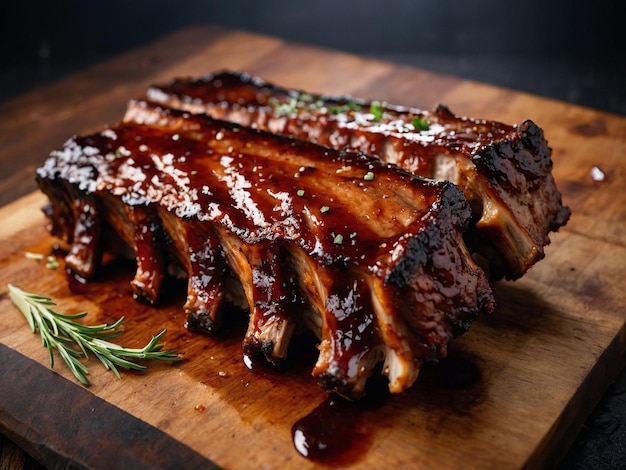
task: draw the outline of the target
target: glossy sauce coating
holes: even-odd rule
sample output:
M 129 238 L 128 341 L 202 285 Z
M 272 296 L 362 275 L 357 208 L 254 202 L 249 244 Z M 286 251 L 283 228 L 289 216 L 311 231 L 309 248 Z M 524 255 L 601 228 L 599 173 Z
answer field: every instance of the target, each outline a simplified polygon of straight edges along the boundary
M 129 206 L 144 206 L 157 203 L 181 218 L 215 222 L 226 227 L 247 243 L 282 240 L 296 243 L 323 262 L 331 263 L 339 259 L 373 269 L 412 231 L 419 230 L 430 213 L 437 210 L 437 202 L 447 185 L 413 177 L 376 159 L 362 155 L 329 151 L 307 143 L 271 137 L 264 141 L 256 136 L 254 131 L 211 121 L 200 130 L 202 117 L 187 117 L 184 124 L 188 129 L 175 129 L 129 122 L 95 135 L 78 138 L 57 155 L 56 167 L 48 171 L 45 166 L 39 171 L 40 177 L 64 177 L 71 183 L 82 184 L 85 174 L 92 176 L 88 191 L 112 193 Z M 247 137 L 259 141 L 253 147 L 246 144 Z M 371 172 L 374 180 L 368 181 L 364 177 Z M 463 196 L 459 193 L 458 199 L 462 204 Z
M 166 262 L 175 257 L 188 276 L 187 326 L 214 333 L 220 324 L 220 303 L 244 298 L 251 319 L 243 343 L 246 354 L 260 353 L 272 362 L 284 358 L 294 328 L 305 325 L 318 335 L 320 355 L 313 372 L 323 387 L 354 398 L 364 393 L 365 383 L 390 351 L 394 353 L 385 371 L 395 392 L 410 387 L 422 362 L 445 353 L 445 345 L 455 335 L 465 331 L 478 312 L 492 310 L 493 298 L 484 274 L 472 263 L 459 235 L 469 222 L 469 207 L 460 190 L 450 183 L 421 179 L 373 157 L 328 148 L 142 102 L 132 102 L 122 123 L 98 133 L 70 139 L 62 150 L 54 152 L 38 173 L 40 185 L 51 197 L 52 214 L 63 214 L 68 199 L 84 203 L 93 200 L 94 219 L 112 230 L 134 250 L 138 266 L 133 285 L 137 297 L 157 300 Z M 77 270 L 98 250 L 80 249 Z M 81 219 L 75 213 L 63 233 L 75 233 Z M 96 223 L 88 233 L 95 241 L 100 234 Z

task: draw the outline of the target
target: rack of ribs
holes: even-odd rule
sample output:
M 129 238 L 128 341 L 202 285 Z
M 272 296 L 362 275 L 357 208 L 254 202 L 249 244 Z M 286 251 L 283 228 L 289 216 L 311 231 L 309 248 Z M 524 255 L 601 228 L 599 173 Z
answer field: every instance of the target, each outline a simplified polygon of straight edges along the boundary
M 360 151 L 397 165 L 419 176 L 450 181 L 459 186 L 469 201 L 472 212 L 472 221 L 465 235 L 466 242 L 475 259 L 488 274 L 489 280 L 518 279 L 534 264 L 544 257 L 544 247 L 550 242 L 549 234 L 565 224 L 571 212 L 563 205 L 552 175 L 551 151 L 540 128 L 529 119 L 514 127 L 501 123 L 456 116 L 446 107 L 440 105 L 432 112 L 357 99 L 350 96 L 324 96 L 281 87 L 243 73 L 221 72 L 198 78 L 176 79 L 166 85 L 151 85 L 146 96 L 152 101 L 194 113 L 205 113 L 213 117 L 310 141 L 337 149 Z
M 413 384 L 422 365 L 445 356 L 449 341 L 469 328 L 476 315 L 493 310 L 493 298 L 487 277 L 472 259 L 462 237 L 472 218 L 468 202 L 455 184 L 424 179 L 363 153 L 335 150 L 323 146 L 138 100 L 130 103 L 122 121 L 93 134 L 73 137 L 51 155 L 37 171 L 38 184 L 50 200 L 46 210 L 53 234 L 66 240 L 71 247 L 65 260 L 68 271 L 87 280 L 97 274 L 108 242 L 121 239 L 138 261 L 132 286 L 135 297 L 156 303 L 171 265 L 183 270 L 189 281 L 185 307 L 189 329 L 216 333 L 229 304 L 243 305 L 250 312 L 249 324 L 243 343 L 245 354 L 258 354 L 275 363 L 285 357 L 295 329 L 308 329 L 319 338 L 319 356 L 312 373 L 324 388 L 355 399 L 363 394 L 367 379 L 380 369 L 388 378 L 391 392 L 401 392 Z

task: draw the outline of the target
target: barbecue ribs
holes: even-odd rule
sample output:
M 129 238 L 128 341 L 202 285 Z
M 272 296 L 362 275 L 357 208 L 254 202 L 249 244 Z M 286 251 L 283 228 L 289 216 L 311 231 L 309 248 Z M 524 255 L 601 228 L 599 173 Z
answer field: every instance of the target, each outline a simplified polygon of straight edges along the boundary
M 165 107 L 145 101 L 132 101 L 122 122 L 90 135 L 73 137 L 51 155 L 37 173 L 38 184 L 50 201 L 46 211 L 50 219 L 52 233 L 72 244 L 65 265 L 75 275 L 91 279 L 97 272 L 107 240 L 118 236 L 132 251 L 138 263 L 132 285 L 135 296 L 156 303 L 169 267 L 178 266 L 188 275 L 187 324 L 192 329 L 213 332 L 218 330 L 224 304 L 234 302 L 249 308 L 250 320 L 243 344 L 246 354 L 261 354 L 275 362 L 284 357 L 295 328 L 306 327 L 319 337 L 319 357 L 312 373 L 324 387 L 350 397 L 361 396 L 367 379 L 381 362 L 392 393 L 410 388 L 423 364 L 445 356 L 449 340 L 467 330 L 478 313 L 492 311 L 493 299 L 487 278 L 470 257 L 462 236 L 470 221 L 470 208 L 462 192 L 454 184 L 423 179 L 378 159 L 358 152 L 346 152 Z
M 213 117 L 308 140 L 337 149 L 354 149 L 395 164 L 419 176 L 451 181 L 460 187 L 470 203 L 473 216 L 471 225 L 465 237 L 470 250 L 492 280 L 519 278 L 535 263 L 544 257 L 544 246 L 549 243 L 549 233 L 564 225 L 569 217 L 569 209 L 563 206 L 551 172 L 551 153 L 541 129 L 528 120 L 516 126 L 455 116 L 446 106 L 440 106 L 432 112 L 345 97 L 314 95 L 297 90 L 286 89 L 243 73 L 221 72 L 200 78 L 178 79 L 166 85 L 152 85 L 146 93 L 150 100 L 195 113 L 205 113 Z

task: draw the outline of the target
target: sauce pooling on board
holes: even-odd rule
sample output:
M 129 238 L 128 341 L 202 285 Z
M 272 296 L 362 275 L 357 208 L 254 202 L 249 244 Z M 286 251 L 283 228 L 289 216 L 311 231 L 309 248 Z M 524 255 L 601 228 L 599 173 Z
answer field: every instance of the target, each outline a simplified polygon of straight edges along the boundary
M 310 460 L 328 463 L 347 465 L 356 461 L 371 445 L 373 437 L 365 425 L 361 415 L 362 408 L 355 403 L 351 403 L 335 395 L 331 395 L 310 413 L 297 421 L 292 428 L 293 443 L 298 453 Z

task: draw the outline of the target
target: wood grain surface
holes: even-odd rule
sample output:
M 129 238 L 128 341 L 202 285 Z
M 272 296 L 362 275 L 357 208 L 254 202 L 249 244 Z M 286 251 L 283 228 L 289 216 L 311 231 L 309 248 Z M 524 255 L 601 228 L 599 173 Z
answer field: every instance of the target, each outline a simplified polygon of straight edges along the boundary
M 565 228 L 553 236 L 545 258 L 520 281 L 495 284 L 497 308 L 491 316 L 479 318 L 468 333 L 454 342 L 444 367 L 425 369 L 411 391 L 359 410 L 355 432 L 359 440 L 357 451 L 334 463 L 341 467 L 362 468 L 532 468 L 553 466 L 563 457 L 585 418 L 624 363 L 626 352 L 624 280 L 626 276 L 626 191 L 623 183 L 626 171 L 626 119 L 530 95 L 337 52 L 286 43 L 278 39 L 212 27 L 186 30 L 1 105 L 0 150 L 0 328 L 0 430 L 49 468 L 165 468 L 184 461 L 193 468 L 313 468 L 321 466 L 301 457 L 292 447 L 291 426 L 327 399 L 309 374 L 315 359 L 313 345 L 305 341 L 281 371 L 259 366 L 250 370 L 243 364 L 240 346 L 246 319 L 234 317 L 220 338 L 193 335 L 183 328 L 184 286 L 171 284 L 167 298 L 155 308 L 131 300 L 132 263 L 112 260 L 97 281 L 84 285 L 68 281 L 62 269 L 52 270 L 23 255 L 25 251 L 53 253 L 56 241 L 48 235 L 39 207 L 46 201 L 35 191 L 34 172 L 52 149 L 60 146 L 69 137 L 119 120 L 129 99 L 141 95 L 149 84 L 184 75 L 197 75 L 226 68 L 246 71 L 279 84 L 321 93 L 343 93 L 429 109 L 444 102 L 456 113 L 511 123 L 530 118 L 544 129 L 553 152 L 555 178 L 573 217 Z M 58 359 L 51 371 L 47 353 L 8 298 L 6 283 L 53 297 L 63 311 L 89 311 L 89 323 L 115 320 L 121 313 L 128 319 L 120 343 L 135 348 L 166 326 L 166 344 L 179 350 L 184 360 L 175 364 L 150 364 L 146 373 L 124 373 L 121 381 L 90 360 L 92 387 L 80 386 Z M 450 375 L 474 371 L 473 381 L 451 386 Z M 607 177 L 596 182 L 589 173 L 596 165 Z

